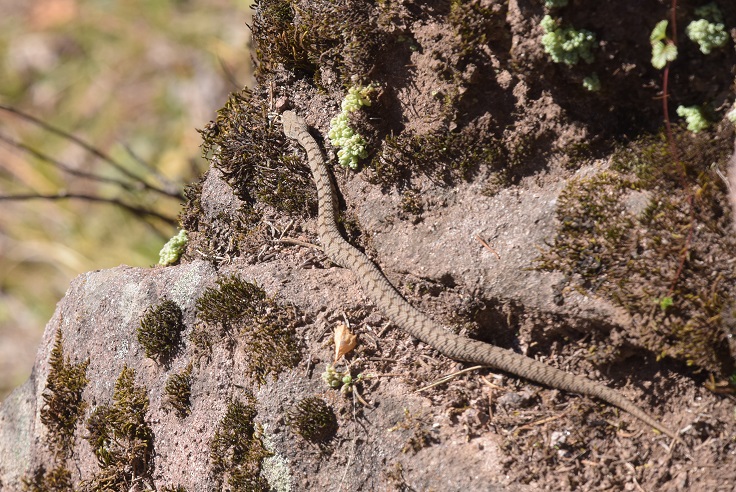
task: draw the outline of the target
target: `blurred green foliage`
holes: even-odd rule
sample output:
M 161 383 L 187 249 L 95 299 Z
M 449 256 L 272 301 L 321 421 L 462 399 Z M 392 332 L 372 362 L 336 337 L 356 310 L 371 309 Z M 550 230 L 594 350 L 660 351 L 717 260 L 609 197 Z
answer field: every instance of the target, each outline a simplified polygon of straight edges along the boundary
M 33 2 L 2 2 L 0 11 L 0 104 L 18 109 L 83 139 L 120 162 L 127 170 L 153 184 L 178 192 L 207 168 L 200 156 L 200 138 L 195 128 L 203 128 L 227 98 L 228 93 L 251 83 L 250 57 L 248 48 L 250 11 L 245 0 L 176 1 L 40 0 Z M 164 223 L 149 224 L 112 205 L 69 200 L 35 200 L 0 203 L 0 399 L 28 376 L 43 327 L 74 276 L 89 270 L 126 264 L 145 267 L 157 263 L 158 251 L 176 229 Z M 57 194 L 62 191 L 118 198 L 174 218 L 179 210 L 180 200 L 141 190 L 125 192 L 117 186 L 68 174 L 5 143 L 0 143 L 0 195 L 31 193 Z M 74 169 L 121 179 L 125 176 L 67 140 L 53 135 L 6 112 L 0 110 L 0 134 L 61 161 Z

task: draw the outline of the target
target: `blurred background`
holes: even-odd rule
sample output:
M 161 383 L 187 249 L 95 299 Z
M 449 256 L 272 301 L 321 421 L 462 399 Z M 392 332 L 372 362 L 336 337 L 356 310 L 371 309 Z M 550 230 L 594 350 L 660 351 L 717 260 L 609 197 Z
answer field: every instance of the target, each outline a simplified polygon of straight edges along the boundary
M 182 188 L 206 170 L 207 164 L 200 156 L 198 128 L 203 128 L 225 102 L 229 93 L 252 84 L 248 29 L 250 0 L 1 0 L 0 5 L 0 400 L 28 378 L 43 329 L 73 278 L 83 272 L 120 265 L 149 266 L 158 263 L 158 251 L 177 230 L 173 222 L 180 208 Z M 116 166 L 95 155 L 73 141 L 18 115 L 13 108 L 85 141 L 115 162 Z M 114 199 L 146 212 L 131 213 L 112 203 Z M 57 198 L 73 194 L 104 201 Z M 28 199 L 10 201 L 5 197 L 22 195 Z

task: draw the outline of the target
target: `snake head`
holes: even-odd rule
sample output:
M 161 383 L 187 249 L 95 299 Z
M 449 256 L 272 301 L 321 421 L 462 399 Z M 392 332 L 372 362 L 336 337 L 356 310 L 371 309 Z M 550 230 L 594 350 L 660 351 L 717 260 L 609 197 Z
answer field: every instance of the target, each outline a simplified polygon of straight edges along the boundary
M 293 111 L 289 110 L 283 112 L 281 116 L 284 134 L 291 139 L 298 139 L 299 134 L 307 130 L 307 126 L 305 121 Z

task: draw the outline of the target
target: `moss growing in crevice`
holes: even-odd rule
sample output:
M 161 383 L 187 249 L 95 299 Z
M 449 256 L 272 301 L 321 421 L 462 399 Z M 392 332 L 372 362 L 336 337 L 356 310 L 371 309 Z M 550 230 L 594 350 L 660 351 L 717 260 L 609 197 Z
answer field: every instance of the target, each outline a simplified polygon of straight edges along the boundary
M 90 360 L 75 364 L 71 362 L 69 357 L 64 357 L 61 329 L 56 331 L 56 338 L 50 357 L 50 370 L 44 391 L 42 395 L 44 403 L 40 413 L 42 422 L 48 429 L 47 441 L 51 450 L 55 452 L 57 459 L 64 460 L 69 457 L 74 443 L 74 433 L 78 421 L 83 415 L 87 405 L 82 396 L 84 390 L 89 381 L 86 376 L 86 371 Z
M 152 306 L 144 313 L 137 331 L 137 339 L 145 351 L 146 357 L 163 361 L 168 361 L 175 351 L 180 341 L 181 333 L 184 328 L 183 319 L 183 314 L 180 307 L 174 302 L 168 299 L 164 299 L 157 306 Z
M 427 425 L 422 416 L 417 417 L 411 414 L 408 410 L 404 409 L 404 420 L 389 429 L 390 432 L 403 431 L 408 431 L 412 433 L 405 443 L 402 449 L 402 453 L 410 453 L 415 454 L 424 448 L 428 447 L 434 443 L 438 443 L 439 439 L 432 435 L 431 431 L 431 427 Z
M 559 198 L 556 214 L 561 224 L 551 249 L 540 257 L 540 268 L 559 270 L 580 281 L 577 286 L 626 308 L 634 321 L 627 335 L 636 344 L 652 351 L 660 357 L 669 356 L 724 376 L 731 375 L 735 363 L 727 348 L 728 320 L 734 310 L 732 293 L 736 287 L 736 266 L 730 261 L 736 242 L 730 231 L 730 215 L 725 185 L 713 168 L 725 168 L 732 138 L 728 135 L 710 136 L 677 132 L 676 140 L 681 156 L 681 165 L 674 159 L 664 137 L 644 138 L 615 153 L 611 169 L 595 176 L 571 181 Z
M 276 374 L 286 368 L 295 366 L 300 357 L 295 330 L 298 320 L 296 308 L 278 304 L 274 299 L 267 297 L 265 291 L 254 283 L 246 282 L 236 276 L 217 280 L 218 288 L 208 288 L 196 302 L 198 317 L 204 324 L 197 327 L 193 335 L 193 340 L 198 348 L 207 350 L 223 339 L 237 339 L 243 342 L 243 348 L 247 353 L 247 372 L 258 381 L 263 382 L 268 374 Z M 213 325 L 219 328 L 219 334 L 210 330 Z
M 210 442 L 210 451 L 211 471 L 220 488 L 225 481 L 232 491 L 247 491 L 268 490 L 268 484 L 266 480 L 260 473 L 263 460 L 272 454 L 265 449 L 262 440 L 262 432 L 260 428 L 254 421 L 257 414 L 255 406 L 255 398 L 247 393 L 242 401 L 233 398 L 228 404 L 226 413 L 218 424 L 216 431 Z
M 191 389 L 193 365 L 190 363 L 182 372 L 171 375 L 167 380 L 165 386 L 166 400 L 166 404 L 173 408 L 179 418 L 184 418 L 191 413 Z
M 502 150 L 498 141 L 479 138 L 481 133 L 469 126 L 459 132 L 438 132 L 426 135 L 418 135 L 402 133 L 397 136 L 388 136 L 384 141 L 381 152 L 373 158 L 370 166 L 373 171 L 372 180 L 387 186 L 393 185 L 406 175 L 413 173 L 422 173 L 436 180 L 451 183 L 456 179 L 468 178 L 476 165 L 483 163 L 497 164 L 502 154 Z
M 308 441 L 316 443 L 323 443 L 332 437 L 338 429 L 338 424 L 336 416 L 333 410 L 323 399 L 316 397 L 309 397 L 301 400 L 290 409 L 287 413 L 286 420 L 295 432 Z
M 265 291 L 253 283 L 246 282 L 235 275 L 217 280 L 217 288 L 207 288 L 203 294 L 196 301 L 197 315 L 198 319 L 206 323 L 215 324 L 228 327 L 244 317 L 254 315 L 257 311 L 259 306 L 266 298 Z
M 366 0 L 315 1 L 305 2 L 282 0 L 261 0 L 254 5 L 252 35 L 256 56 L 256 78 L 263 83 L 281 64 L 288 70 L 303 72 L 310 78 L 320 70 L 328 69 L 340 73 L 340 80 L 344 83 L 365 78 L 387 41 L 385 34 L 377 27 L 378 7 Z
M 203 216 L 203 211 L 201 201 L 202 189 L 206 174 L 199 178 L 199 180 L 184 187 L 183 193 L 185 202 L 179 215 L 179 222 L 182 228 L 188 231 L 198 231 L 200 221 Z
M 154 433 L 146 419 L 149 403 L 146 388 L 135 384 L 135 371 L 125 365 L 115 384 L 112 405 L 99 405 L 87 420 L 86 425 L 88 433 L 87 440 L 91 445 L 101 470 L 88 481 L 83 482 L 84 487 L 94 490 L 129 490 L 137 480 L 150 479 L 153 472 L 153 451 Z
M 315 210 L 315 193 L 309 170 L 296 155 L 286 150 L 287 143 L 281 128 L 269 112 L 268 102 L 263 95 L 245 90 L 232 95 L 224 107 L 219 110 L 216 121 L 209 124 L 202 132 L 204 153 L 214 153 L 213 165 L 222 171 L 223 175 L 240 199 L 252 207 L 257 203 L 266 204 L 281 212 L 294 215 L 303 215 L 305 210 Z
M 43 466 L 36 467 L 31 477 L 24 477 L 22 480 L 22 492 L 73 492 L 74 488 L 72 482 L 71 473 L 62 465 L 58 465 L 48 473 Z

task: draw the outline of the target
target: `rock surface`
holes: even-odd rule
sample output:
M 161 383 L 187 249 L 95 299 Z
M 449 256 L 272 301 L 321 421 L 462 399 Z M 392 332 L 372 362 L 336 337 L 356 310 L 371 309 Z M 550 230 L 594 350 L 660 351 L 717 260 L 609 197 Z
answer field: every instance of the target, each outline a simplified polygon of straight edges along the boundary
M 247 169 L 248 184 L 233 179 L 245 166 L 229 160 L 222 146 L 205 178 L 190 196 L 184 220 L 192 241 L 180 265 L 164 268 L 116 268 L 78 276 L 48 323 L 31 378 L 0 405 L 0 489 L 12 491 L 63 464 L 75 489 L 84 490 L 111 470 L 105 466 L 116 443 L 108 439 L 96 455 L 92 443 L 96 412 L 116 402 L 116 382 L 127 367 L 149 402 L 143 416 L 151 451 L 120 468 L 120 490 L 245 490 L 237 475 L 254 463 L 232 464 L 218 475 L 215 449 L 234 402 L 254 402 L 243 431 L 229 436 L 253 454 L 268 450 L 248 480 L 273 490 L 440 490 L 444 491 L 597 490 L 731 490 L 736 482 L 734 405 L 678 359 L 659 359 L 631 335 L 632 314 L 589 285 L 578 285 L 562 272 L 533 269 L 542 251 L 547 251 L 562 227 L 558 214 L 562 193 L 578 180 L 599 177 L 612 168 L 611 149 L 625 128 L 642 132 L 660 118 L 646 90 L 649 41 L 644 35 L 631 63 L 614 61 L 627 45 L 629 30 L 654 25 L 634 7 L 604 6 L 592 11 L 589 22 L 607 36 L 600 68 L 609 76 L 609 92 L 593 97 L 569 82 L 579 75 L 548 67 L 534 22 L 544 14 L 540 2 L 468 2 L 472 15 L 490 13 L 492 30 L 473 50 L 472 64 L 457 43 L 469 43 L 447 19 L 453 8 L 443 3 L 396 5 L 381 33 L 392 37 L 396 53 L 371 74 L 384 82 L 383 117 L 374 120 L 386 138 L 407 128 L 420 134 L 479 128 L 473 135 L 502 143 L 508 179 L 498 179 L 499 170 L 487 162 L 474 162 L 471 177 L 444 183 L 428 170 L 407 167 L 400 183 L 378 183 L 369 172 L 335 171 L 348 237 L 367 252 L 409 301 L 452 329 L 500 345 L 613 386 L 683 435 L 690 448 L 673 444 L 630 417 L 599 403 L 479 368 L 429 388 L 436 379 L 463 367 L 392 327 L 362 294 L 351 272 L 332 265 L 310 242 L 316 242 L 314 213 L 307 207 L 289 215 L 275 205 L 265 205 L 242 191 L 264 176 Z M 293 106 L 323 136 L 341 96 L 340 65 L 330 65 L 334 52 L 326 48 L 323 66 L 310 80 L 299 66 L 271 65 L 271 82 L 239 97 L 261 120 L 257 126 L 240 113 L 208 129 L 213 135 L 234 127 L 234 158 L 255 156 L 259 170 L 296 151 L 280 134 L 272 106 Z M 71 454 L 61 457 L 49 446 L 49 428 L 42 421 L 53 352 L 59 331 L 69 364 L 87 361 L 84 416 L 75 424 Z M 247 342 L 249 331 L 282 310 L 291 314 L 299 359 L 262 379 L 253 376 L 253 361 L 264 355 Z M 262 287 L 267 297 L 247 320 L 211 322 L 198 302 L 233 275 Z M 172 355 L 164 360 L 148 358 L 136 335 L 147 312 L 166 298 L 179 306 L 184 329 Z M 337 323 L 348 323 L 359 338 L 358 346 L 337 368 L 365 375 L 350 397 L 325 384 L 321 375 L 333 358 L 332 336 Z M 322 398 L 337 416 L 336 435 L 318 444 L 304 438 L 292 421 L 296 404 L 310 397 Z M 189 414 L 178 416 L 168 404 L 167 381 L 193 364 Z M 640 217 L 651 203 L 648 190 L 625 194 L 621 213 Z M 598 139 L 596 154 L 574 164 L 568 148 Z M 407 190 L 419 197 L 420 206 L 407 213 Z M 215 343 L 205 352 L 196 342 L 209 334 Z M 304 11 L 291 19 L 295 25 L 311 20 Z M 583 21 L 583 13 L 571 12 L 573 21 Z M 442 98 L 457 88 L 456 100 Z

